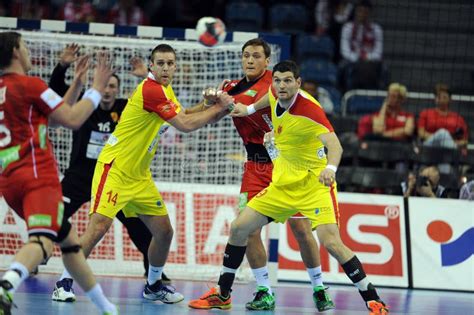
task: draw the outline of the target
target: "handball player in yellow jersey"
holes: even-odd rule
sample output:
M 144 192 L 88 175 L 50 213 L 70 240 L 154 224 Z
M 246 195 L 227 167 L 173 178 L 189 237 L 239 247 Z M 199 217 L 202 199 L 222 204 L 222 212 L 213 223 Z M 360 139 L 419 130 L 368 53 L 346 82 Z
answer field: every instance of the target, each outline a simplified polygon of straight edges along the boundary
M 276 147 L 279 155 L 273 160 L 274 166 L 270 185 L 249 202 L 243 212 L 232 222 L 230 235 L 224 254 L 223 268 L 219 279 L 217 288 L 213 288 L 199 299 L 190 302 L 189 306 L 195 308 L 231 308 L 230 294 L 236 271 L 241 264 L 246 251 L 248 237 L 252 232 L 273 221 L 282 223 L 298 212 L 316 222 L 316 229 L 320 242 L 341 265 L 345 272 L 358 289 L 371 315 L 390 313 L 388 307 L 381 301 L 373 285 L 369 282 L 361 263 L 353 252 L 343 244 L 339 234 L 338 221 L 339 217 L 335 176 L 342 153 L 342 148 L 338 139 L 320 104 L 306 92 L 300 90 L 301 82 L 298 66 L 292 61 L 283 61 L 274 66 L 272 74 L 272 86 L 267 96 L 262 98 L 253 105 L 248 106 L 241 104 L 236 105 L 232 115 L 239 117 L 248 115 L 270 105 Z
M 183 110 L 174 93 L 171 84 L 176 68 L 176 54 L 173 48 L 166 44 L 160 44 L 154 48 L 150 56 L 148 77 L 140 83 L 130 97 L 116 128 L 99 156 L 94 173 L 91 194 L 90 222 L 80 242 L 87 257 L 93 248 L 106 233 L 110 227 L 118 211 L 122 210 L 126 217 L 138 216 L 145 224 L 153 236 L 148 250 L 149 268 L 148 278 L 143 293 L 143 297 L 150 300 L 158 300 L 170 304 L 182 301 L 184 296 L 161 282 L 163 268 L 167 258 L 173 235 L 173 231 L 165 204 L 153 181 L 150 169 L 151 162 L 154 157 L 161 135 L 168 129 L 170 125 L 183 132 L 190 132 L 204 126 L 222 112 L 228 110 L 227 106 L 234 101 L 227 93 L 220 94 L 215 105 L 202 112 L 188 114 Z

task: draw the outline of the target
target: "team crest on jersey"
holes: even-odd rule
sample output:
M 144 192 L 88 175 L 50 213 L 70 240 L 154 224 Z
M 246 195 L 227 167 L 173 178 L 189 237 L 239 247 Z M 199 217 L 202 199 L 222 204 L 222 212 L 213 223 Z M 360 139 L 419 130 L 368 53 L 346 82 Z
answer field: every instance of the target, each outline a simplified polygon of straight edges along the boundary
M 6 98 L 6 91 L 7 87 L 6 86 L 1 88 L 0 89 L 0 104 L 3 104 L 5 102 Z
M 244 93 L 244 94 L 248 96 L 255 97 L 255 96 L 257 93 L 257 91 L 253 90 L 249 90 Z
M 119 119 L 118 113 L 116 112 L 111 112 L 110 115 L 114 123 L 116 123 Z
M 282 126 L 280 126 L 282 125 L 278 126 L 277 130 L 277 134 L 281 134 L 282 132 Z

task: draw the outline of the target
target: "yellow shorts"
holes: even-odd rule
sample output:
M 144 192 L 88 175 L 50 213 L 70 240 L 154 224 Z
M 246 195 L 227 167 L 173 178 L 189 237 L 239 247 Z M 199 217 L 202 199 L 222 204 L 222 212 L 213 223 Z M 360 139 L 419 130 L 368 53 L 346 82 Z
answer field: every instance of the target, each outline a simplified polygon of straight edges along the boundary
M 111 163 L 105 164 L 101 162 L 97 162 L 94 173 L 91 192 L 91 203 L 90 214 L 95 213 L 99 213 L 113 219 L 121 209 L 126 217 L 135 217 L 139 214 L 145 215 L 162 216 L 167 215 L 167 209 L 161 195 L 152 179 L 140 180 L 133 179 L 127 176 Z
M 339 210 L 337 200 L 337 188 L 335 182 L 330 188 L 320 183 L 318 177 L 312 172 L 308 172 L 308 175 L 302 180 L 292 184 L 283 186 L 277 186 L 272 182 L 269 186 L 254 197 L 248 204 L 248 206 L 258 212 L 275 220 L 275 222 L 283 223 L 290 217 L 299 212 L 311 221 L 313 229 L 322 224 L 338 224 L 339 218 Z

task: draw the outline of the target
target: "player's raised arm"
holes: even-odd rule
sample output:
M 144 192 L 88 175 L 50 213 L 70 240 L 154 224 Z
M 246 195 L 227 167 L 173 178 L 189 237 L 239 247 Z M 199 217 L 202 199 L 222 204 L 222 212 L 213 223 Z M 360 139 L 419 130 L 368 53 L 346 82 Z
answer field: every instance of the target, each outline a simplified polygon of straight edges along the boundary
M 87 90 L 84 94 L 82 100 L 73 105 L 66 103 L 61 106 L 53 112 L 51 113 L 50 118 L 66 127 L 73 129 L 79 128 L 95 109 L 99 106 L 103 93 L 111 75 L 116 71 L 109 60 L 109 54 L 104 52 L 99 52 L 97 55 L 97 63 L 94 74 L 92 88 Z
M 248 106 L 245 105 L 240 103 L 235 104 L 233 111 L 230 114 L 230 116 L 235 117 L 243 117 L 251 115 L 257 111 L 267 107 L 270 106 L 269 98 L 268 93 L 267 93 L 255 103 Z
M 86 77 L 90 64 L 90 56 L 85 55 L 78 58 L 76 63 L 74 77 L 70 87 L 66 92 L 63 98 L 65 103 L 72 104 L 76 102 L 86 82 Z
M 229 105 L 233 103 L 233 98 L 226 93 L 221 93 L 217 99 L 217 103 L 213 106 L 206 110 L 198 112 L 192 113 L 187 113 L 181 112 L 171 119 L 167 121 L 177 129 L 183 132 L 190 132 L 200 128 L 215 119 L 215 117 L 228 110 Z
M 327 149 L 327 159 L 328 163 L 326 169 L 322 170 L 319 177 L 319 181 L 325 185 L 329 186 L 333 183 L 335 179 L 335 175 L 336 171 L 341 159 L 342 155 L 343 149 L 336 134 L 333 132 L 329 133 L 322 134 L 318 136 L 318 137 Z

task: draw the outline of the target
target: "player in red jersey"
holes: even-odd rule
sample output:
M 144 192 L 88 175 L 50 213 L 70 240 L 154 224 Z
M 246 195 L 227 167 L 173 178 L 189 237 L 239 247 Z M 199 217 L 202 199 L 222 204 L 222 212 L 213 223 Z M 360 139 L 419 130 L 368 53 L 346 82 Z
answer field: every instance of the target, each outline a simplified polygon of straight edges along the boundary
M 117 308 L 105 297 L 99 284 L 97 284 L 91 270 L 86 262 L 80 246 L 78 236 L 67 221 L 63 221 L 63 212 L 62 193 L 52 147 L 47 136 L 49 119 L 70 128 L 79 128 L 99 104 L 107 82 L 114 71 L 107 61 L 109 55 L 99 52 L 92 88 L 86 91 L 81 101 L 73 105 L 72 99 L 77 92 L 79 79 L 86 74 L 90 59 L 86 56 L 81 57 L 77 64 L 75 78 L 71 87 L 63 99 L 52 90 L 40 78 L 25 75 L 32 68 L 28 49 L 20 34 L 15 32 L 0 33 L 0 180 L 2 184 L 2 194 L 10 207 L 26 221 L 29 237 L 28 241 L 17 253 L 12 264 L 0 280 L 0 314 L 10 314 L 13 303 L 13 294 L 18 287 L 39 264 L 46 263 L 53 251 L 53 242 L 58 243 L 61 249 L 64 265 L 103 314 L 118 314 Z
M 240 193 L 239 210 L 243 210 L 251 199 L 268 186 L 272 179 L 273 164 L 267 151 L 263 144 L 264 134 L 272 130 L 271 113 L 270 106 L 246 117 L 233 117 L 233 121 L 247 151 L 247 160 L 245 164 Z M 251 105 L 267 94 L 272 82 L 272 74 L 271 70 L 266 70 L 270 62 L 271 48 L 264 40 L 258 38 L 247 41 L 242 48 L 242 68 L 245 74 L 244 78 L 223 83 L 222 90 L 234 97 L 235 103 L 242 103 L 246 105 Z M 317 309 L 321 311 L 334 308 L 334 304 L 325 290 L 322 280 L 322 275 L 318 245 L 312 233 L 312 226 L 310 221 L 303 217 L 289 219 L 290 226 L 299 244 L 301 254 L 313 287 L 313 296 Z M 270 286 L 267 264 L 267 257 L 261 237 L 261 229 L 252 234 L 249 238 L 246 254 L 253 273 L 257 281 L 257 290 L 254 300 L 247 303 L 246 308 L 250 310 L 272 310 L 275 306 L 275 298 Z M 206 305 L 189 305 L 193 307 L 206 308 Z

